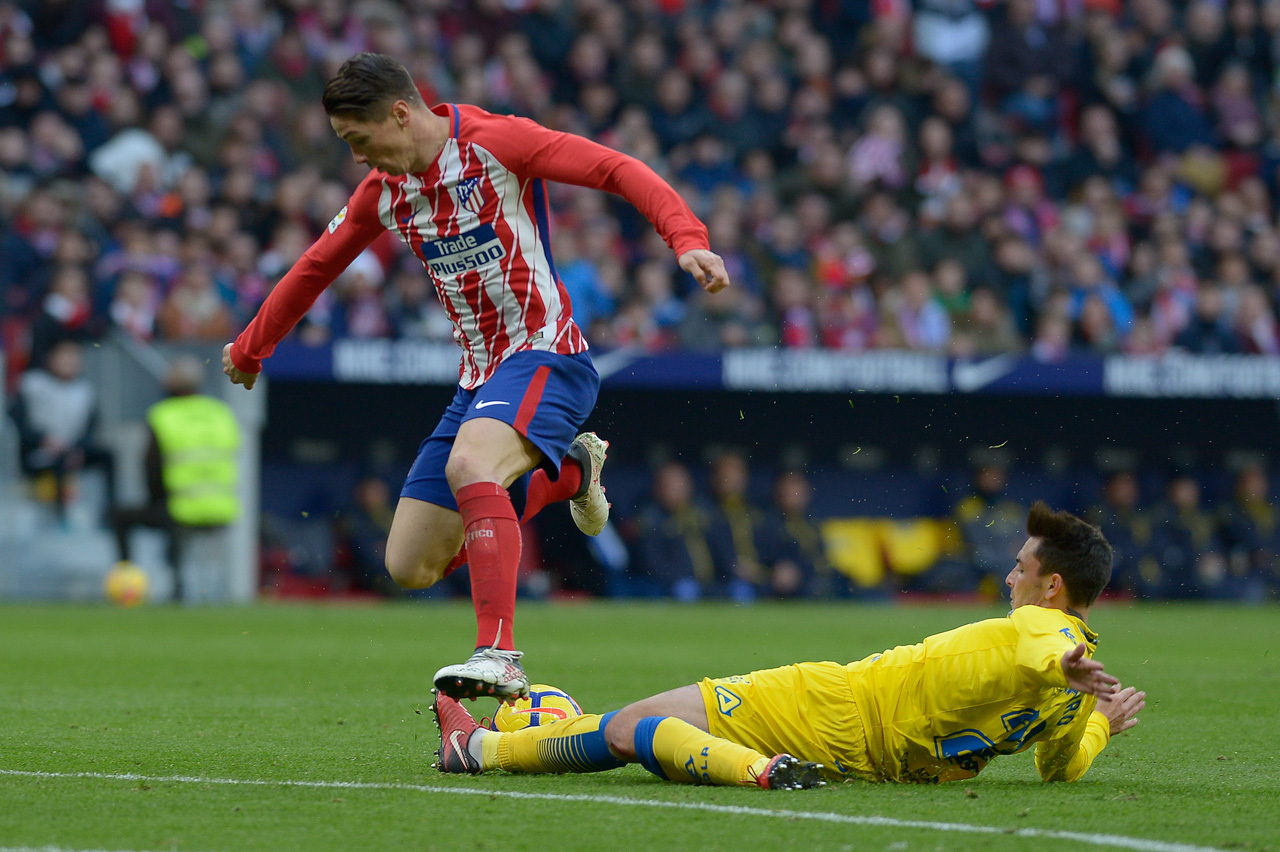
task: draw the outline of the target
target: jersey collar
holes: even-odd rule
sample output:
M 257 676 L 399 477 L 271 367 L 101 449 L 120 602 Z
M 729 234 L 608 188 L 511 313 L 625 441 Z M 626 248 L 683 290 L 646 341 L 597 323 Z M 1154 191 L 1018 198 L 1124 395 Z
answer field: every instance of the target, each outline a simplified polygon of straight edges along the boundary
M 1098 642 L 1098 634 L 1090 629 L 1080 613 L 1073 609 L 1067 607 L 1066 614 L 1077 621 L 1086 641 L 1091 649 L 1096 649 Z

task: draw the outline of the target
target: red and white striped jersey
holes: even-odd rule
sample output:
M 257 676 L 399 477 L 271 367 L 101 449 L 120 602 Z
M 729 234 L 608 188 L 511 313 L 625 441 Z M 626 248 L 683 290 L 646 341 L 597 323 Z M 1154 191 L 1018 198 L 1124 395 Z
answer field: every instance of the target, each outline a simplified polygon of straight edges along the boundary
M 578 136 L 549 130 L 528 119 L 494 115 L 474 106 L 443 104 L 432 111 L 451 120 L 451 134 L 433 165 L 425 173 L 396 176 L 372 170 L 318 239 L 281 280 L 231 349 L 232 362 L 243 372 L 255 372 L 330 283 L 385 229 L 396 233 L 422 261 L 453 324 L 455 339 L 462 349 L 460 384 L 469 390 L 483 384 L 510 353 L 531 349 L 573 354 L 587 350 L 587 341 L 573 320 L 569 296 L 557 276 L 552 257 L 544 179 L 605 190 L 626 198 L 647 217 L 677 255 L 709 246 L 706 230 L 677 192 L 640 161 Z

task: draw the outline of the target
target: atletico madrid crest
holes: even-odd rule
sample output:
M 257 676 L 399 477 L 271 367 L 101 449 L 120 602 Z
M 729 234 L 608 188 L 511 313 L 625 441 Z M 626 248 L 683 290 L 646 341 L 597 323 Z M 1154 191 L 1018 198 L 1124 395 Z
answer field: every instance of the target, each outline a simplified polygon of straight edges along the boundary
M 465 208 L 478 215 L 483 208 L 485 200 L 480 190 L 481 177 L 477 176 L 465 180 L 458 183 L 455 190 L 458 205 Z

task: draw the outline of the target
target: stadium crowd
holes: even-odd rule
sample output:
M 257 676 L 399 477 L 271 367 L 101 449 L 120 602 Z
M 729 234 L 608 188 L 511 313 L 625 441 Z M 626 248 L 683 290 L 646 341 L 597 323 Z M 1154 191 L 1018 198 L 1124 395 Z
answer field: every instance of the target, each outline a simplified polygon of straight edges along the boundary
M 356 50 L 377 50 L 403 58 L 429 101 L 456 100 L 526 115 L 632 153 L 674 181 L 706 222 L 737 286 L 714 295 L 693 287 L 635 211 L 598 193 L 555 187 L 554 256 L 581 325 L 598 346 L 911 348 L 965 355 L 1022 350 L 1051 360 L 1076 347 L 1101 352 L 1278 352 L 1280 113 L 1276 112 L 1279 0 L 1138 0 L 857 2 L 850 0 L 692 3 L 685 0 L 515 0 L 511 2 L 268 0 L 5 0 L 0 3 L 0 321 L 11 377 L 63 337 L 88 338 L 113 325 L 140 339 L 227 340 L 344 202 L 362 172 L 329 128 L 318 98 L 327 75 Z M 450 328 L 419 265 L 388 235 L 357 260 L 295 332 L 311 342 L 344 336 L 449 339 Z

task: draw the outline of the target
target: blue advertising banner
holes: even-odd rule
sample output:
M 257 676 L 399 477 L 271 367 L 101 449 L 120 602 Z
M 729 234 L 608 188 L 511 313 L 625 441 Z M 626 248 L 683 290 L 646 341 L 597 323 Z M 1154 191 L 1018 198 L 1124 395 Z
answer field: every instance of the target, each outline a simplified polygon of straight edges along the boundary
M 1075 355 L 1054 362 L 1007 354 L 977 359 L 953 359 L 921 352 L 879 350 L 862 353 L 756 348 L 720 352 L 615 350 L 591 352 L 606 388 L 683 389 L 784 392 L 1086 396 L 1172 398 L 1280 399 L 1280 358 L 1264 356 L 1197 356 L 1173 353 L 1157 358 Z M 458 378 L 459 350 L 451 344 L 400 340 L 341 340 L 331 344 L 310 347 L 292 340 L 282 343 L 265 366 L 271 380 L 414 385 L 452 385 Z

